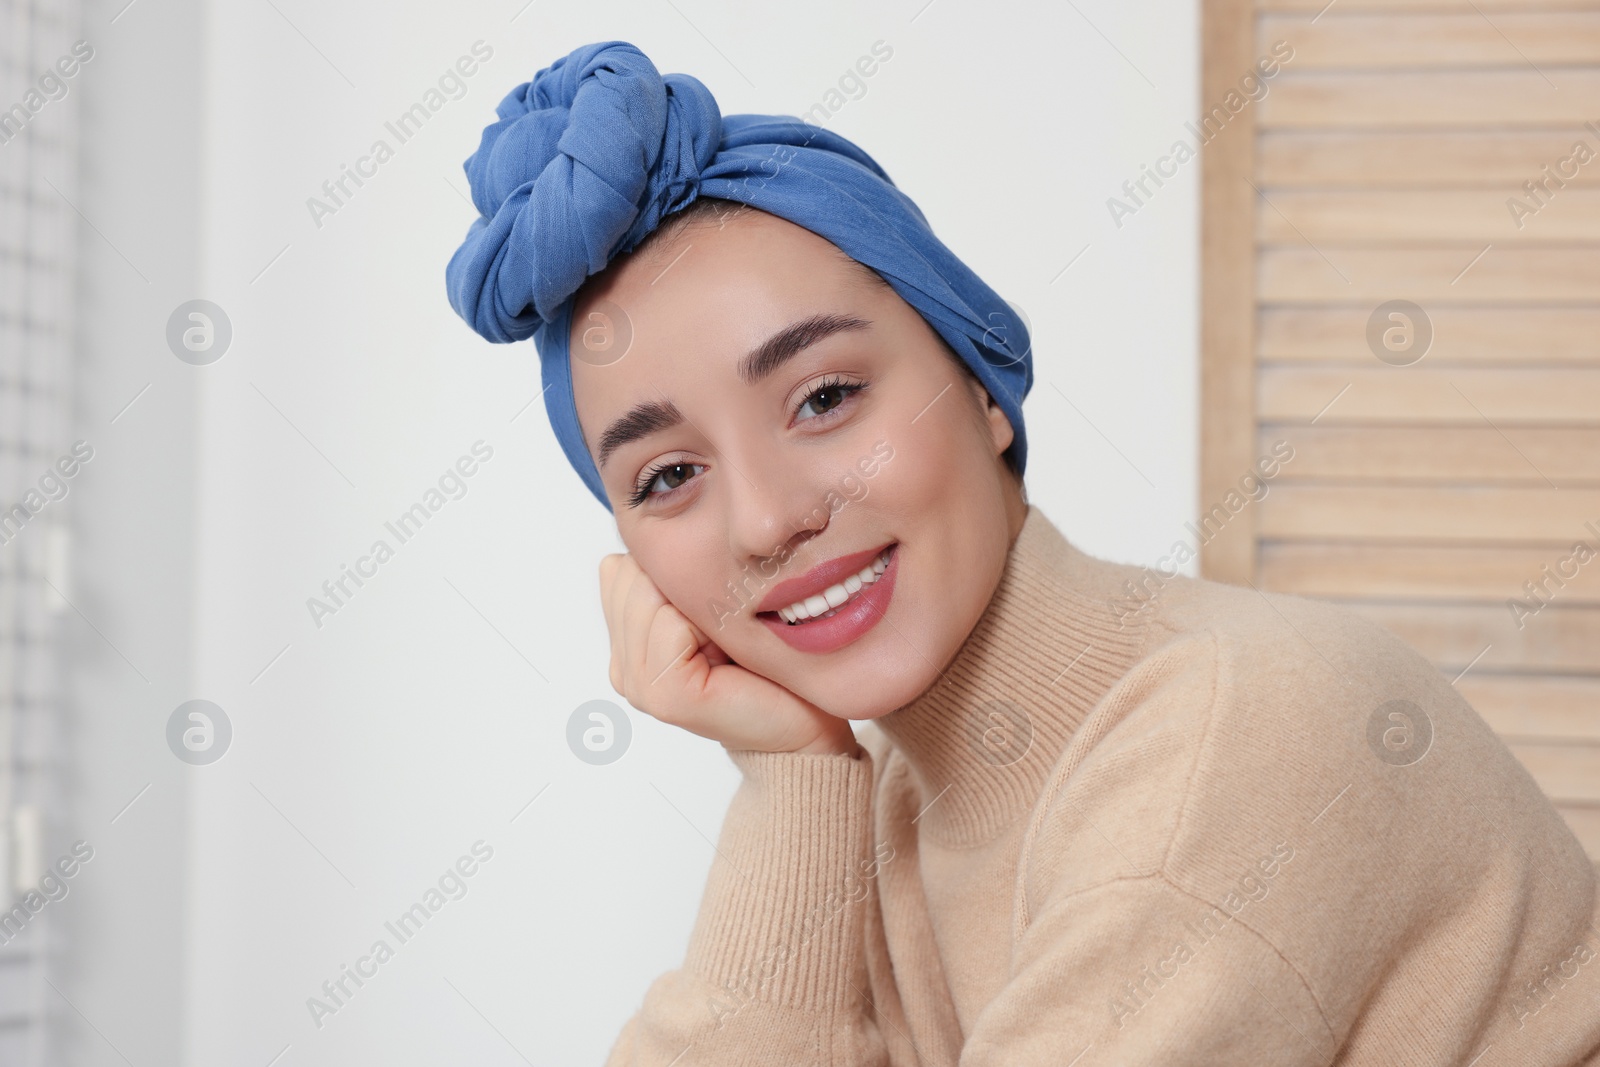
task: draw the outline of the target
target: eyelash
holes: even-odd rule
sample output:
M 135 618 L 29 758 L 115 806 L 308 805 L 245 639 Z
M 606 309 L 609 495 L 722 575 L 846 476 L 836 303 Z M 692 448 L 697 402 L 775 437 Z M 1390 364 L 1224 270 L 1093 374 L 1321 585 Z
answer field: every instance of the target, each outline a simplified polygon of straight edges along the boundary
M 835 389 L 841 390 L 843 394 L 838 405 L 826 412 L 821 413 L 803 421 L 813 422 L 826 419 L 839 412 L 850 397 L 865 390 L 869 386 L 864 382 L 855 382 L 837 377 L 829 377 L 807 391 L 796 409 L 796 413 L 820 393 Z M 665 462 L 652 467 L 642 475 L 628 502 L 630 507 L 638 507 L 651 497 L 663 497 L 671 495 L 676 489 L 661 493 L 651 493 L 650 488 L 661 474 L 680 466 L 699 466 L 680 462 Z

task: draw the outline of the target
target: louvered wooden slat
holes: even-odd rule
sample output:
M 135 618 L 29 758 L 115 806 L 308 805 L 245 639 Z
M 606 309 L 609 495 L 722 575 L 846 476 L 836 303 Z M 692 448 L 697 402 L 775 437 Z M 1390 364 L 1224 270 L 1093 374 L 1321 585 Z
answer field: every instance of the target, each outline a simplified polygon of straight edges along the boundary
M 1408 299 L 1428 308 L 1448 303 L 1523 303 L 1537 305 L 1600 303 L 1600 245 L 1581 248 L 1502 248 L 1465 244 L 1455 248 L 1350 248 L 1329 244 L 1317 248 L 1271 247 L 1259 251 L 1257 298 L 1264 303 L 1357 304 L 1369 312 L 1384 300 Z
M 1502 605 L 1469 604 L 1456 606 L 1349 601 L 1346 605 L 1397 634 L 1451 676 L 1465 670 L 1541 672 L 1600 675 L 1600 607 L 1550 605 L 1517 628 L 1511 613 Z
M 1505 737 L 1526 740 L 1600 742 L 1600 678 L 1545 676 L 1494 675 L 1475 670 L 1457 682 L 1457 688 L 1487 722 Z
M 1440 363 L 1470 363 L 1589 364 L 1600 368 L 1600 307 L 1486 307 L 1437 304 L 1427 312 L 1433 333 L 1432 346 L 1425 358 L 1431 366 Z M 1335 360 L 1373 366 L 1373 353 L 1367 344 L 1366 333 L 1372 306 L 1355 307 L 1270 307 L 1260 310 L 1256 348 L 1262 360 Z
M 1268 455 L 1281 440 L 1294 450 L 1292 458 L 1280 468 L 1295 480 L 1331 480 L 1401 483 L 1547 484 L 1546 478 L 1561 487 L 1600 486 L 1600 428 L 1527 427 L 1355 426 L 1325 425 L 1326 416 L 1315 425 L 1262 424 L 1258 433 L 1257 454 Z
M 1285 422 L 1317 418 L 1320 423 L 1432 423 L 1504 426 L 1514 424 L 1600 425 L 1600 369 L 1514 369 L 1399 367 L 1333 367 L 1263 366 L 1258 374 L 1258 417 Z
M 1540 744 L 1513 742 L 1509 746 L 1547 795 L 1558 802 L 1575 801 L 1591 804 L 1600 804 L 1600 775 L 1593 774 L 1593 768 L 1600 760 L 1600 744 Z
M 1502 12 L 1491 20 L 1463 3 L 1460 12 L 1415 13 L 1398 10 L 1351 16 L 1349 6 L 1341 3 L 1340 18 L 1319 18 L 1315 24 L 1303 15 L 1272 14 L 1258 20 L 1257 49 L 1265 54 L 1277 40 L 1288 41 L 1295 50 L 1289 65 L 1293 71 L 1366 68 L 1405 69 L 1437 67 L 1529 67 L 1591 62 L 1600 49 L 1600 10 Z
M 1515 598 L 1526 602 L 1535 594 L 1526 588 L 1531 581 L 1544 599 L 1571 605 L 1600 605 L 1600 535 L 1590 534 L 1560 548 L 1533 546 L 1490 547 L 1430 544 L 1424 545 L 1363 544 L 1346 542 L 1266 542 L 1261 546 L 1260 577 L 1263 588 L 1309 596 L 1355 598 L 1501 602 Z M 1600 725 L 1600 691 L 1591 691 L 1596 721 Z M 1578 542 L 1588 546 L 1589 551 L 1573 551 Z
M 1503 486 L 1306 485 L 1278 481 L 1258 504 L 1258 534 L 1264 538 L 1322 540 L 1334 538 L 1431 543 L 1544 543 L 1566 547 L 1576 538 L 1596 536 L 1584 524 L 1600 525 L 1600 489 Z
M 1592 807 L 1578 807 L 1567 804 L 1557 804 L 1557 808 L 1590 857 L 1600 857 L 1600 806 Z
M 1303 191 L 1276 190 L 1257 206 L 1258 239 L 1268 245 L 1341 244 L 1453 244 L 1465 240 L 1502 245 L 1557 245 L 1600 241 L 1600 188 L 1562 188 L 1552 184 L 1532 193 L 1519 188 L 1454 190 Z M 1533 171 L 1524 180 L 1544 179 Z M 1600 158 L 1592 164 L 1600 172 Z
M 1328 0 L 1256 0 L 1255 7 L 1262 12 L 1299 12 L 1314 16 L 1325 14 L 1331 9 L 1341 12 L 1435 12 L 1439 13 L 1498 12 L 1520 12 L 1550 10 L 1594 10 L 1596 0 L 1337 0 L 1337 8 Z
M 1269 92 L 1258 104 L 1257 122 L 1265 129 L 1292 128 L 1344 129 L 1367 128 L 1477 128 L 1520 125 L 1570 128 L 1575 132 L 1600 113 L 1600 70 L 1585 68 L 1553 68 L 1545 74 L 1529 67 L 1468 72 L 1296 73 L 1292 64 L 1275 79 Z
M 1262 186 L 1275 188 L 1340 187 L 1449 189 L 1463 187 L 1511 192 L 1573 154 L 1574 143 L 1583 138 L 1591 148 L 1597 147 L 1596 139 L 1580 129 L 1543 129 L 1533 130 L 1458 131 L 1441 133 L 1409 131 L 1322 132 L 1270 131 L 1258 138 L 1257 179 Z M 1600 160 L 1593 160 L 1567 179 L 1570 188 L 1600 186 Z

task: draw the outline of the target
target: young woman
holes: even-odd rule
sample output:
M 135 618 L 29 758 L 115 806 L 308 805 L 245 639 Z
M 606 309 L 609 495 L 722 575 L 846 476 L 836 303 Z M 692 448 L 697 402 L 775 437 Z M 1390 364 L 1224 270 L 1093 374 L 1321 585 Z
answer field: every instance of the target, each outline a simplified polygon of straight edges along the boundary
M 480 216 L 447 270 L 452 305 L 490 341 L 537 337 L 552 424 L 576 470 L 615 517 L 626 552 L 599 563 L 614 688 L 639 710 L 723 744 L 741 773 L 683 967 L 658 978 L 614 1045 L 609 1064 L 1074 1065 L 1273 1064 L 1600 1064 L 1600 946 L 1594 867 L 1534 782 L 1440 672 L 1387 632 L 1322 602 L 1144 571 L 1085 555 L 1025 496 L 1022 400 L 1033 378 L 1027 332 L 1008 307 L 935 237 L 918 210 L 856 145 L 793 119 L 723 115 L 698 81 L 658 71 L 630 44 L 581 47 L 508 95 L 467 169 Z

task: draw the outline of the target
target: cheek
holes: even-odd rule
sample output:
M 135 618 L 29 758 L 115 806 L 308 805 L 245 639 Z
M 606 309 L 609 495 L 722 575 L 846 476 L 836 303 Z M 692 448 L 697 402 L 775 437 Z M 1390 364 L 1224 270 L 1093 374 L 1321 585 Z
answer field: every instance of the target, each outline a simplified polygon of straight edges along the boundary
M 884 464 L 874 481 L 905 495 L 930 498 L 972 493 L 975 479 L 982 474 L 986 441 L 980 438 L 973 416 L 965 406 L 967 398 L 956 393 L 956 384 L 913 422 L 908 418 L 890 426 L 883 435 L 895 449 L 893 459 Z
M 730 572 L 727 558 L 708 551 L 707 546 L 718 542 L 708 531 L 673 529 L 670 534 L 654 537 L 649 545 L 640 545 L 634 553 L 645 573 L 650 576 L 661 595 L 691 622 L 715 641 L 719 632 L 734 622 L 738 615 L 752 615 L 754 610 L 736 595 L 738 576 Z M 729 588 L 729 581 L 735 581 L 734 590 Z

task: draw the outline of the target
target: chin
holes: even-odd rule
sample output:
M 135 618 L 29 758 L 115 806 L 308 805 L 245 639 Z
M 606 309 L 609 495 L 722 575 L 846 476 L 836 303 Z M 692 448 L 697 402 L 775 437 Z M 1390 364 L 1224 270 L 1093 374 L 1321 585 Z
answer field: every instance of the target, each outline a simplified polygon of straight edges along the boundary
M 868 721 L 882 717 L 914 700 L 937 680 L 938 673 L 919 657 L 913 656 L 914 664 L 901 660 L 906 665 L 900 670 L 883 671 L 869 664 L 858 669 L 837 671 L 819 683 L 814 677 L 809 685 L 798 683 L 791 690 L 833 716 L 854 721 Z

